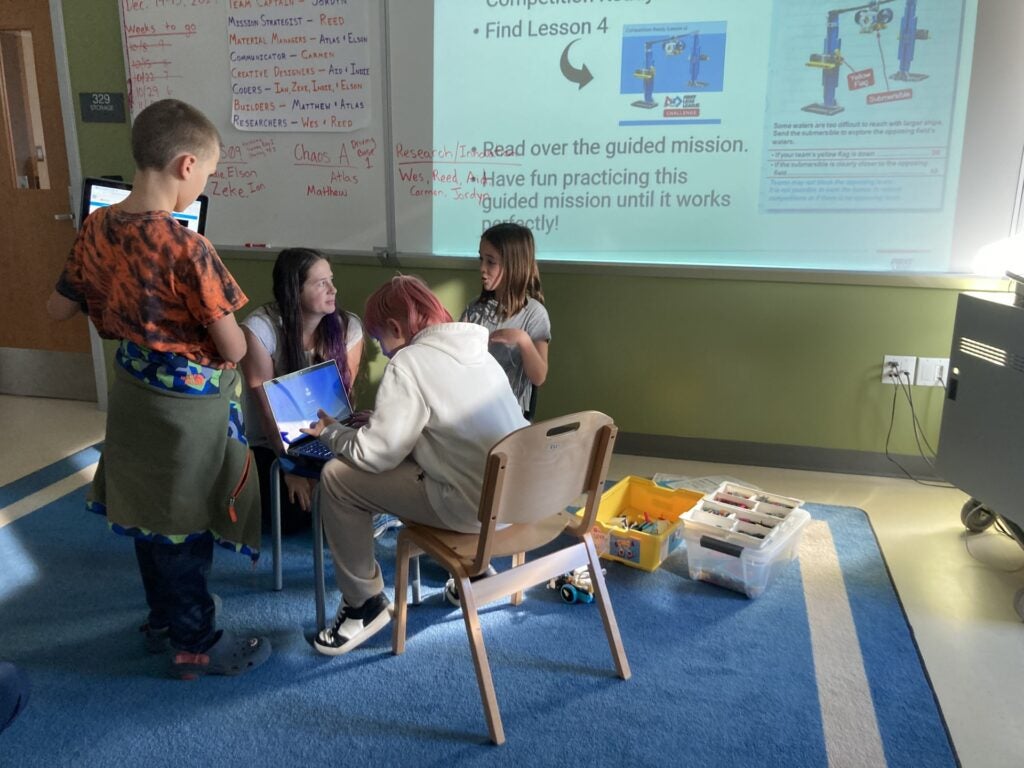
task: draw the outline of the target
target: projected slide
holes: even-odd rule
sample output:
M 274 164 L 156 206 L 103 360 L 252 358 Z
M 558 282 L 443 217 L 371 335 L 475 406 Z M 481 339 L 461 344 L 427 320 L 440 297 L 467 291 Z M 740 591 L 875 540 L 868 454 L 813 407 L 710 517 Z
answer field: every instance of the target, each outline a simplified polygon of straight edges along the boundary
M 532 227 L 543 259 L 887 271 L 950 272 L 949 249 L 970 69 L 976 0 L 792 0 L 752 3 L 746 0 L 434 0 L 431 144 L 417 143 L 396 127 L 395 157 L 399 204 L 430 206 L 430 250 L 435 253 L 474 255 L 481 230 L 497 221 L 517 221 Z
M 764 131 L 764 163 L 760 201 L 762 211 L 822 211 L 829 210 L 909 212 L 943 210 L 947 182 L 959 164 L 951 140 L 958 72 L 954 67 L 959 54 L 961 9 L 958 3 L 892 2 L 830 11 L 824 16 L 809 2 L 774 8 L 772 42 L 776 76 L 769 78 Z M 803 63 L 805 69 L 782 64 L 794 46 L 791 29 L 816 30 L 823 39 Z

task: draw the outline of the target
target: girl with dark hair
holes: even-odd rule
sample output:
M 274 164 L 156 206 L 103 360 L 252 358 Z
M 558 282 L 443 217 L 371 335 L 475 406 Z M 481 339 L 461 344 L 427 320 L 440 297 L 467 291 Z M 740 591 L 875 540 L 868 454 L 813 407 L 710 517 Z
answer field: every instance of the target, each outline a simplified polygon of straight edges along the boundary
M 358 327 L 359 318 L 337 307 L 337 293 L 330 264 L 324 256 L 317 251 L 305 248 L 293 248 L 282 251 L 276 260 L 273 272 L 273 288 L 282 335 L 280 360 L 284 368 L 275 375 L 287 373 L 333 358 L 337 363 L 347 390 L 351 392 L 353 376 L 352 368 L 358 369 L 362 348 L 362 333 L 361 328 L 348 340 L 348 325 L 354 322 Z M 259 312 L 275 305 L 264 305 Z M 349 354 L 350 343 L 355 353 Z M 350 366 L 350 357 L 355 362 Z
M 257 308 L 241 323 L 249 346 L 241 364 L 247 387 L 244 408 L 246 435 L 257 462 L 262 496 L 264 528 L 270 525 L 270 469 L 274 459 L 285 452 L 262 387 L 263 381 L 331 359 L 336 361 L 344 383 L 350 395 L 363 353 L 363 330 L 359 318 L 339 305 L 330 262 L 320 252 L 306 248 L 289 248 L 280 253 L 273 268 L 273 290 L 275 301 Z M 282 532 L 291 533 L 308 525 L 310 504 L 315 481 L 286 473 L 282 502 Z

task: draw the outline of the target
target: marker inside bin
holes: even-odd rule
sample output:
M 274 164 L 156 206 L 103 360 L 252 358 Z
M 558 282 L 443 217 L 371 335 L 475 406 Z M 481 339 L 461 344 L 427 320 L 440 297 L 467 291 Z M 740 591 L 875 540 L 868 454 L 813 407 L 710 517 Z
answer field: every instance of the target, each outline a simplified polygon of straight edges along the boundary
M 799 500 L 786 497 L 775 496 L 770 494 L 761 494 L 755 498 L 756 501 L 788 509 L 794 509 L 799 507 L 803 502 Z
M 774 529 L 784 522 L 777 517 L 757 511 L 750 510 L 737 513 L 737 518 L 739 521 L 759 526 L 769 530 Z
M 673 522 L 654 516 L 648 512 L 642 512 L 628 508 L 624 514 L 613 518 L 607 522 L 614 527 L 654 535 L 664 534 L 671 526 Z
M 745 522 L 739 520 L 734 529 L 736 533 L 753 538 L 759 541 L 764 541 L 768 536 L 770 531 L 756 524 Z
M 736 507 L 742 509 L 753 509 L 757 502 L 748 498 L 720 492 L 716 492 L 712 498 L 716 502 Z
M 735 517 L 731 515 L 724 515 L 719 512 L 697 508 L 690 513 L 694 521 L 725 530 L 730 530 L 735 522 Z

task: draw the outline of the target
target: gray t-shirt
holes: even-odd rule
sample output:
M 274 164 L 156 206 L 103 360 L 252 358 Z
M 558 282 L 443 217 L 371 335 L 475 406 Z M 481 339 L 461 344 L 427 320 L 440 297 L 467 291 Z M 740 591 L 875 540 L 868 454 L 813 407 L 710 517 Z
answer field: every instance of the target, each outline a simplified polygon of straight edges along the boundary
M 551 328 L 549 316 L 543 304 L 535 299 L 529 298 L 525 307 L 516 314 L 504 320 L 499 320 L 497 299 L 491 298 L 485 301 L 478 300 L 469 305 L 462 314 L 460 321 L 481 325 L 491 331 L 508 328 L 524 330 L 534 341 L 551 342 Z M 493 342 L 489 344 L 489 352 L 500 364 L 507 374 L 511 386 L 524 412 L 528 410 L 533 388 L 523 366 L 522 357 L 519 347 Z
M 259 341 L 271 357 L 275 376 L 284 373 L 285 367 L 283 344 L 283 325 L 280 314 L 275 303 L 269 303 L 258 308 L 251 313 L 241 322 Z M 262 420 L 255 400 L 245 387 L 242 404 L 246 436 L 250 446 L 269 446 L 269 442 L 264 432 Z M 346 349 L 350 349 L 363 339 L 363 329 L 359 317 L 351 312 L 346 312 L 347 324 Z M 311 352 L 306 352 L 307 363 L 312 365 Z

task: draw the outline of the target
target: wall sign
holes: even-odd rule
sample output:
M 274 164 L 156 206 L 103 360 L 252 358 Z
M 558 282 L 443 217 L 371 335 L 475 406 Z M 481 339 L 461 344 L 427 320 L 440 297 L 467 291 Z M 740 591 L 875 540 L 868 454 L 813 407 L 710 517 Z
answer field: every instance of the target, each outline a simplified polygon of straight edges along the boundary
M 96 92 L 84 92 L 79 94 L 82 122 L 98 122 L 123 123 L 126 119 L 124 93 Z

